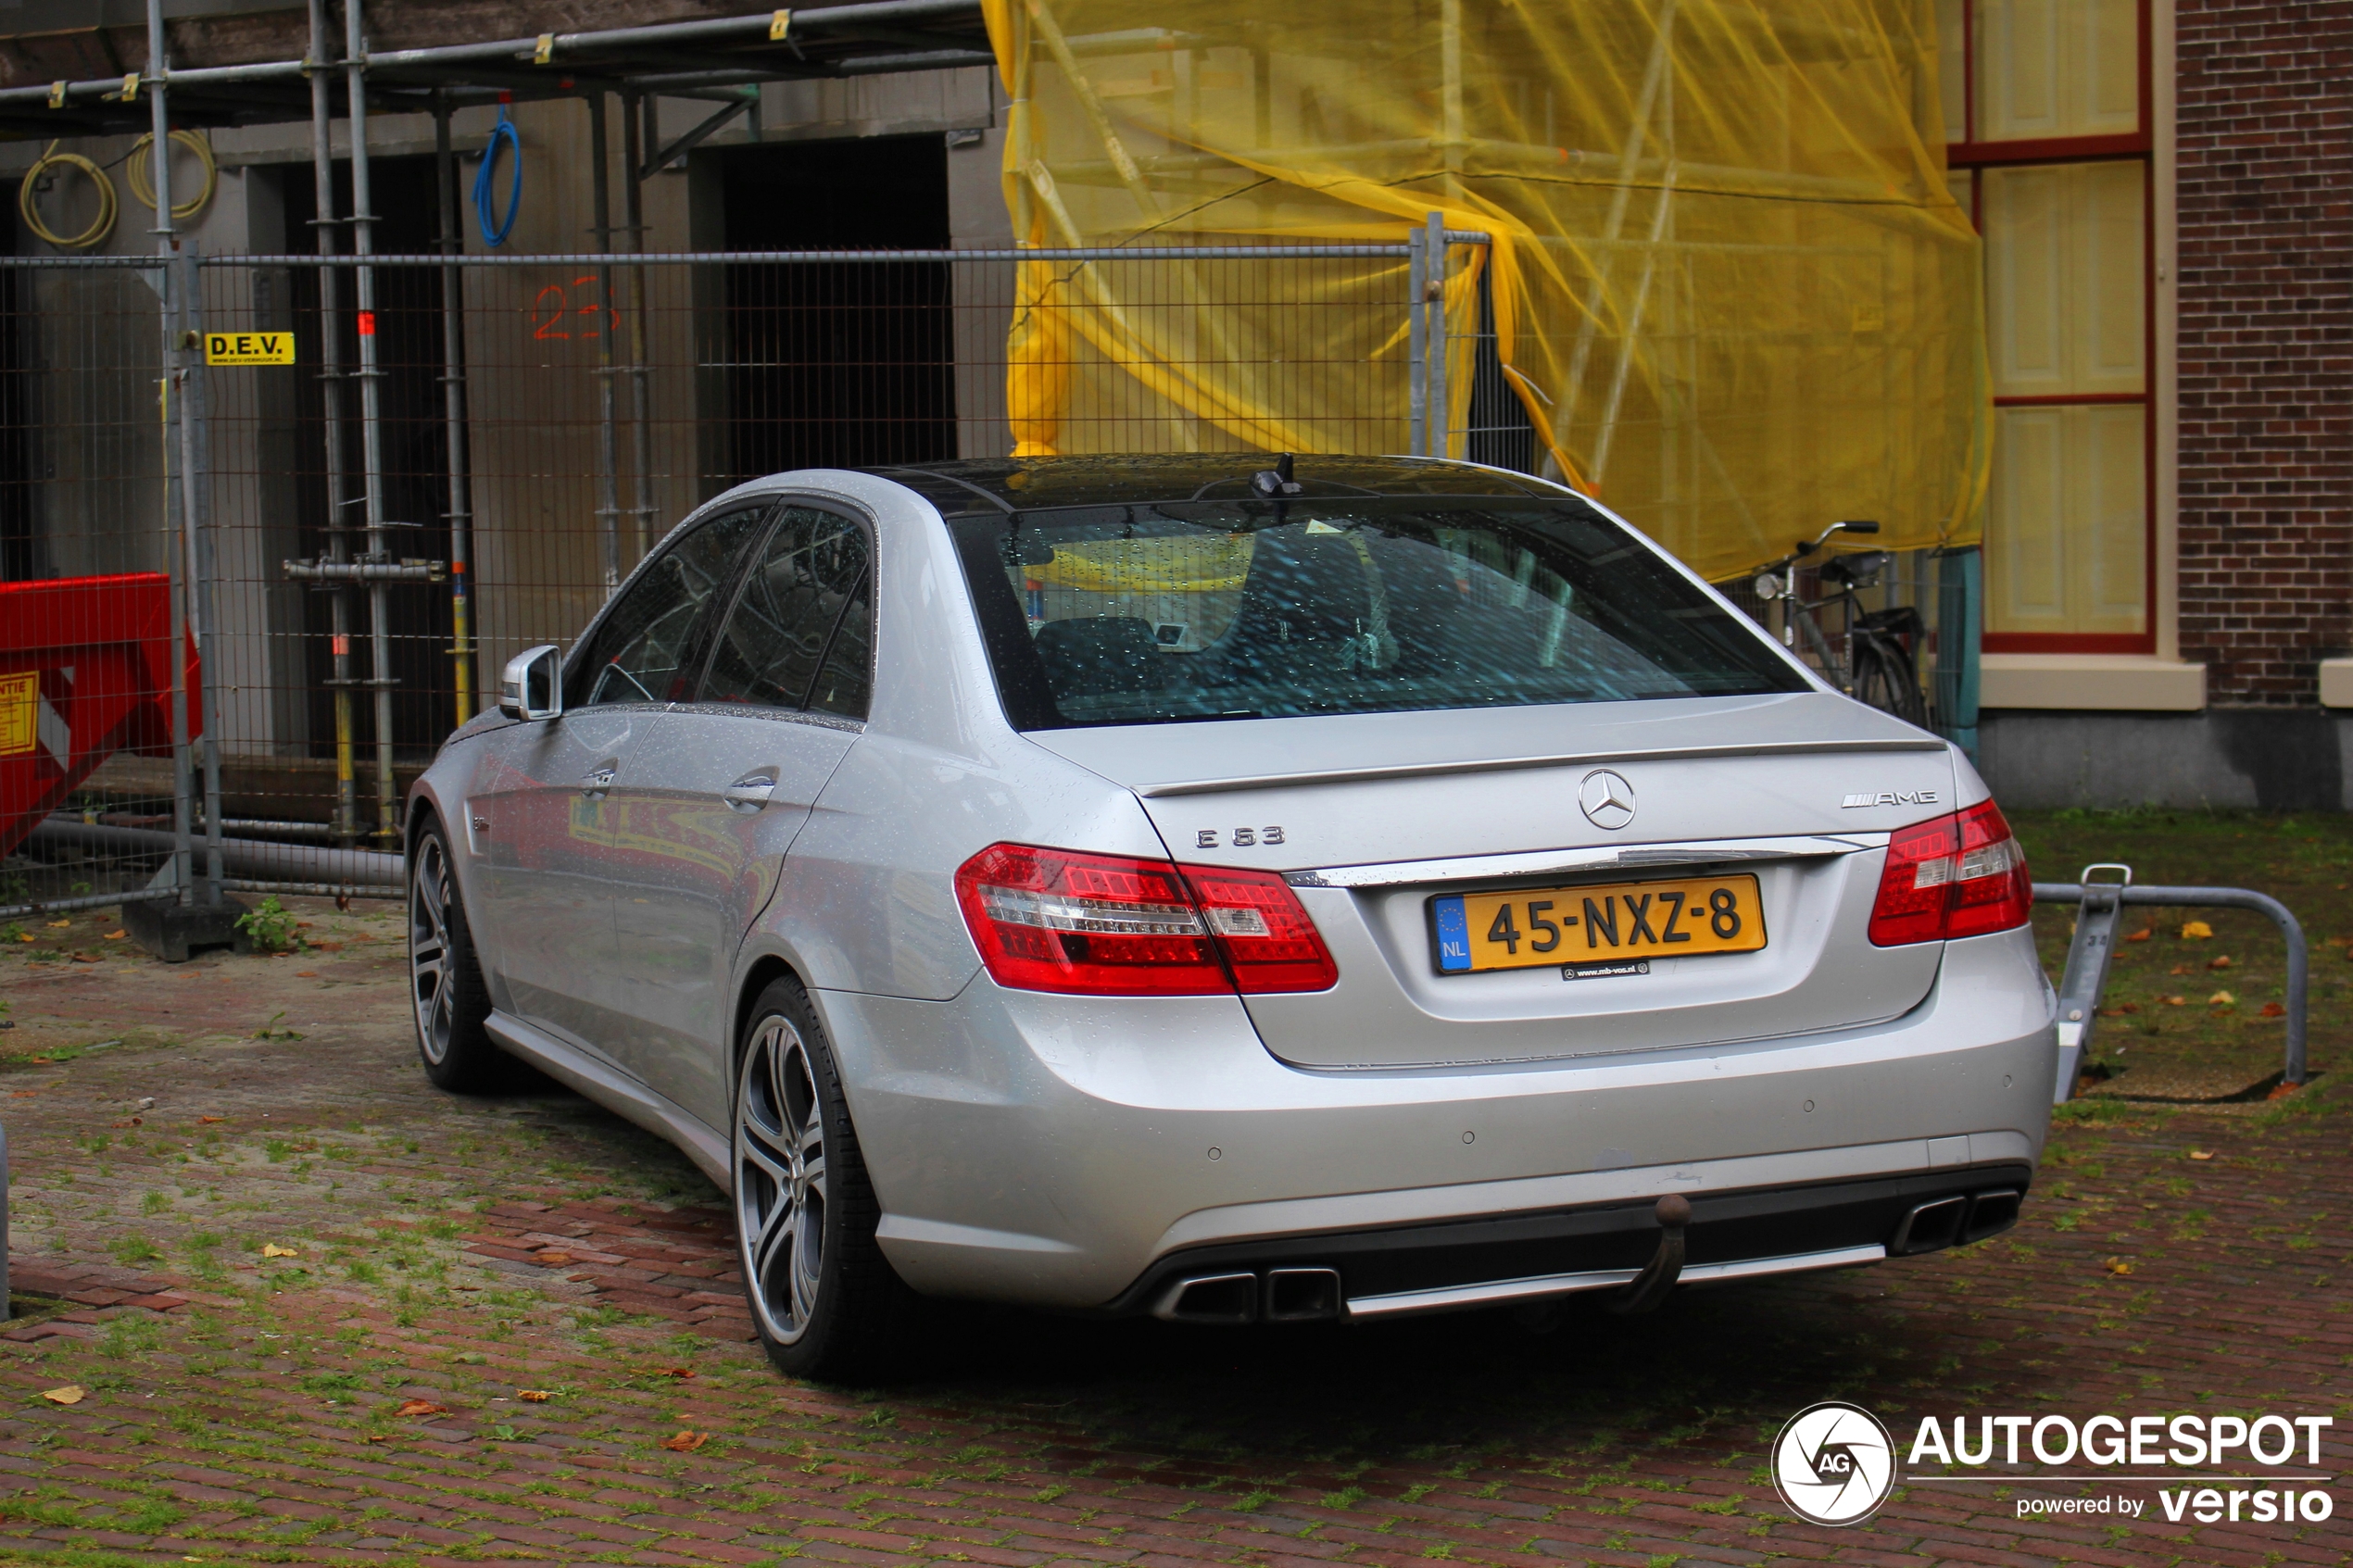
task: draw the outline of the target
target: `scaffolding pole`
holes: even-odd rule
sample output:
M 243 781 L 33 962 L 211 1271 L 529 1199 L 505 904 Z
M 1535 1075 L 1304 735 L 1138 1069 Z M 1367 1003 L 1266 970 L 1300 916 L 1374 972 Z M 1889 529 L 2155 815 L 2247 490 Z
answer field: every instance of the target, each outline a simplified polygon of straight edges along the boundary
M 616 591 L 623 574 L 620 558 L 618 480 L 616 367 L 613 350 L 612 269 L 609 260 L 612 248 L 608 136 L 604 92 L 595 90 L 585 94 L 590 122 L 594 231 L 600 257 L 598 303 L 605 316 L 597 332 L 598 358 L 599 440 L 598 451 L 598 518 L 602 544 L 604 593 L 609 597 Z
M 629 269 L 629 374 L 631 379 L 633 454 L 635 471 L 634 554 L 642 560 L 653 540 L 652 462 L 649 415 L 650 403 L 645 328 L 647 293 L 645 269 L 639 262 Z M 643 215 L 643 185 L 646 147 L 641 144 L 641 107 L 648 101 L 633 93 L 623 93 L 624 157 L 627 176 L 625 217 L 630 253 L 641 256 L 646 248 L 646 227 Z
M 362 472 L 369 557 L 377 561 L 390 560 L 384 531 L 380 369 L 376 337 L 375 271 L 366 259 L 372 253 L 373 221 L 367 135 L 366 52 L 360 0 L 345 0 L 347 116 L 350 136 L 355 304 L 361 402 Z M 388 587 L 379 581 L 370 585 L 371 691 L 373 695 L 377 820 L 374 836 L 387 845 L 399 839 L 392 719 Z
M 323 260 L 318 270 L 321 370 L 327 509 L 324 554 L 327 560 L 340 566 L 349 560 L 344 520 L 348 467 L 345 438 L 339 270 Z M 336 784 L 333 824 L 338 841 L 347 847 L 358 838 L 351 642 L 351 592 L 339 585 L 330 594 L 331 677 Z M 308 0 L 311 57 L 307 61 L 311 90 L 315 247 L 321 259 L 335 257 L 336 205 L 333 172 L 331 68 L 333 53 L 324 0 Z
M 472 718 L 474 684 L 470 608 L 472 522 L 470 471 L 467 440 L 467 394 L 463 344 L 464 269 L 453 260 L 442 269 L 443 383 L 448 492 L 449 554 L 456 721 L 461 726 Z M 454 258 L 461 250 L 457 191 L 458 163 L 451 138 L 450 106 L 447 93 L 435 93 L 435 138 L 442 254 Z

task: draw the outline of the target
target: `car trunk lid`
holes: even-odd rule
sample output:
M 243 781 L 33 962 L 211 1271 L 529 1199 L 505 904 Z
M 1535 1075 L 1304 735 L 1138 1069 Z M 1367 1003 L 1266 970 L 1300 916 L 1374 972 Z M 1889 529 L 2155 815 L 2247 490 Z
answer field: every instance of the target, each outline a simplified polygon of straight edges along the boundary
M 1953 809 L 1954 771 L 1944 742 L 1829 693 L 1548 708 L 1358 715 L 1033 733 L 1029 738 L 1134 790 L 1176 859 L 1282 872 L 1315 918 L 1341 971 L 1331 992 L 1247 999 L 1268 1049 L 1303 1067 L 1384 1068 L 1560 1059 L 1768 1038 L 1863 1024 L 1908 1010 L 1933 983 L 1939 946 L 1873 948 L 1866 933 L 1888 830 Z M 1460 897 L 1480 914 L 1508 905 L 1532 960 L 1537 922 L 1565 924 L 1540 965 L 1455 973 L 1441 968 L 1438 901 Z M 1686 957 L 1707 943 L 1696 899 L 1720 886 L 1764 929 L 1762 947 Z M 1671 897 L 1701 941 L 1673 945 L 1653 928 Z

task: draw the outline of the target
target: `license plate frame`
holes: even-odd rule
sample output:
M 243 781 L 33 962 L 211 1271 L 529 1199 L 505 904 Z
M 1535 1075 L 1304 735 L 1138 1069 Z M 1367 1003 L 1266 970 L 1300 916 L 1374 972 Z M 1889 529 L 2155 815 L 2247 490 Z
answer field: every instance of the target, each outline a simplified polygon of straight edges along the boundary
M 1753 872 L 1432 895 L 1425 902 L 1432 970 L 1442 978 L 1551 967 L 1563 970 L 1564 978 L 1579 978 L 1572 971 L 1608 961 L 1708 957 L 1761 951 L 1769 945 L 1759 879 Z M 1730 890 L 1733 902 L 1727 907 L 1713 897 L 1718 889 Z M 1545 947 L 1537 947 L 1540 927 L 1554 928 Z M 1513 911 L 1509 922 L 1498 922 L 1499 908 Z M 1516 942 L 1496 934 L 1506 923 Z M 1498 947 L 1505 948 L 1502 961 L 1491 961 Z M 1572 947 L 1572 935 L 1586 938 Z

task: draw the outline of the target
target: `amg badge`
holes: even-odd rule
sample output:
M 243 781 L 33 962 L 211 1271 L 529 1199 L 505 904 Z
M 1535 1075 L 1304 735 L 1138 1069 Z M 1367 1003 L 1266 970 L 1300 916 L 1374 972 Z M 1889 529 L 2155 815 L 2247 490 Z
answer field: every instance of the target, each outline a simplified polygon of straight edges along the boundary
M 1843 797 L 1842 809 L 1886 806 L 1931 805 L 1939 803 L 1939 793 L 1933 789 L 1905 792 L 1849 793 Z

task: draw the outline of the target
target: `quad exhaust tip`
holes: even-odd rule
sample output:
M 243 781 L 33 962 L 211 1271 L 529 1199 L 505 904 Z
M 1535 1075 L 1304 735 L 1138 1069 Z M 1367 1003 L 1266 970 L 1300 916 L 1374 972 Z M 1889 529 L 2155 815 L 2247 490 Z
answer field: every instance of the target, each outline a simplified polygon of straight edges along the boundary
M 1343 1314 L 1344 1303 L 1338 1272 L 1328 1268 L 1274 1268 L 1264 1273 L 1238 1272 L 1181 1278 L 1169 1286 L 1151 1314 L 1166 1321 L 1220 1326 L 1246 1325 L 1256 1322 L 1294 1323 L 1335 1320 Z
M 1981 1241 L 2011 1228 L 2019 1218 L 2023 1194 L 2014 1189 L 1999 1189 L 1970 1195 L 1957 1195 L 1920 1204 L 1905 1215 L 1888 1248 L 1890 1256 L 1912 1256 Z

